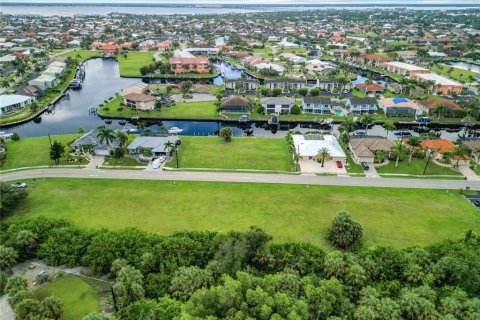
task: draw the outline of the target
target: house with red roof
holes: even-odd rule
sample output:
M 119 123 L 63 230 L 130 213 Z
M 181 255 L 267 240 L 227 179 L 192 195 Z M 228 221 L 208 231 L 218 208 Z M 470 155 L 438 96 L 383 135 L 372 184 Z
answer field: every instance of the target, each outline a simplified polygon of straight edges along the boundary
M 158 42 L 156 45 L 159 51 L 166 51 L 172 48 L 173 48 L 173 41 L 171 40 L 164 40 L 166 41 Z
M 174 73 L 181 73 L 179 74 L 188 73 L 200 73 L 204 74 L 210 72 L 210 63 L 207 57 L 193 57 L 195 58 L 188 57 L 172 57 L 168 59 L 171 66 L 171 71 Z
M 122 49 L 122 47 L 116 44 L 106 44 L 101 46 L 100 45 L 99 49 L 102 53 L 103 54 L 114 54 L 112 53 L 120 52 Z
M 377 84 L 370 84 L 365 83 L 361 84 L 354 85 L 358 90 L 367 94 L 372 94 L 383 93 L 384 89 L 381 85 Z

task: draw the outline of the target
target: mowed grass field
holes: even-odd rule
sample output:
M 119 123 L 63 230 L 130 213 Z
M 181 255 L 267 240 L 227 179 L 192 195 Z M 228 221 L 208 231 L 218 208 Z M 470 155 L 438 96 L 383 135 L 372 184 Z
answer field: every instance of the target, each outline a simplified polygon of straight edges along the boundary
M 117 56 L 119 67 L 120 75 L 126 77 L 130 77 L 141 76 L 140 69 L 143 66 L 153 63 L 153 56 L 152 52 L 145 52 L 133 51 L 127 53 L 127 57 L 126 59 L 122 53 Z
M 171 107 L 144 111 L 137 110 L 124 106 L 123 107 L 119 104 L 123 101 L 121 97 L 116 97 L 104 106 L 99 108 L 99 114 L 106 116 L 118 116 L 129 117 L 137 115 L 143 118 L 167 118 L 188 119 L 201 119 L 218 118 L 218 113 L 213 101 L 189 102 L 180 102 Z M 120 112 L 118 109 L 121 107 Z
M 76 320 L 81 319 L 89 313 L 94 311 L 98 312 L 100 311 L 99 302 L 99 296 L 97 291 L 89 284 L 77 277 L 71 276 L 66 276 L 53 282 L 43 285 L 35 292 L 35 296 L 40 300 L 52 295 L 56 296 L 62 300 L 64 313 L 61 318 L 63 320 Z
M 293 171 L 293 161 L 288 151 L 288 146 L 285 139 L 271 138 L 233 137 L 231 142 L 225 142 L 221 137 L 203 137 L 181 136 L 182 145 L 179 148 L 179 163 L 181 168 L 207 168 L 240 169 L 273 170 Z M 175 156 L 169 166 L 174 167 L 176 164 Z
M 8 140 L 6 143 L 7 153 L 7 157 L 5 163 L 0 168 L 0 170 L 4 170 L 16 168 L 35 166 L 42 166 L 55 165 L 54 161 L 50 159 L 50 144 L 48 136 L 44 136 L 40 137 L 36 137 L 21 139 L 17 141 Z M 71 163 L 66 161 L 70 148 L 65 145 L 73 141 L 81 135 L 77 134 L 66 134 L 64 135 L 52 135 L 51 138 L 52 142 L 57 141 L 61 142 L 65 147 L 65 156 L 60 161 L 60 165 L 71 164 L 77 164 L 75 163 Z
M 246 230 L 251 224 L 261 227 L 274 237 L 274 241 L 307 241 L 329 249 L 325 238 L 332 219 L 339 210 L 346 210 L 363 225 L 364 233 L 364 243 L 366 247 L 388 245 L 398 248 L 435 243 L 443 240 L 462 237 L 467 230 L 480 231 L 480 213 L 458 191 L 357 187 L 234 183 L 92 179 L 47 179 L 37 181 L 26 202 L 17 212 L 23 215 L 66 219 L 82 227 L 119 229 L 127 227 L 136 227 L 146 231 L 167 234 L 181 230 Z
M 376 171 L 381 174 L 387 173 L 394 174 L 408 174 L 421 175 L 426 165 L 427 159 L 412 159 L 411 163 L 408 163 L 408 156 L 405 156 L 403 160 L 399 162 L 398 167 L 395 167 L 396 160 L 392 160 L 387 164 L 376 168 Z M 462 176 L 461 172 L 455 171 L 448 167 L 444 167 L 436 164 L 431 160 L 428 165 L 425 175 L 447 175 Z
M 61 54 L 60 55 L 60 56 L 65 57 L 71 57 L 71 58 L 79 60 L 79 62 L 83 61 L 91 57 L 100 56 L 100 55 L 99 51 L 95 50 L 76 50 L 68 52 Z

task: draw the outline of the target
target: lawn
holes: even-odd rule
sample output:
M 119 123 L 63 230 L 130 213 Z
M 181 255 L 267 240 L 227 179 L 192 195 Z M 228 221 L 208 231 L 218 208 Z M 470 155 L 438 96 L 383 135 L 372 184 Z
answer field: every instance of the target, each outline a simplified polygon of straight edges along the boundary
M 175 104 L 175 106 L 147 111 L 140 111 L 123 106 L 121 110 L 118 110 L 122 101 L 122 97 L 117 97 L 104 106 L 100 107 L 98 111 L 100 115 L 109 116 L 125 117 L 140 116 L 143 118 L 164 118 L 199 119 L 218 118 L 218 113 L 213 101 L 189 102 L 180 102 Z
M 468 229 L 480 233 L 480 214 L 457 190 L 434 190 L 298 185 L 171 181 L 92 179 L 48 179 L 37 180 L 36 187 L 30 192 L 27 202 L 17 211 L 24 215 L 66 219 L 77 225 L 90 228 L 102 228 L 119 229 L 127 227 L 136 227 L 146 231 L 167 234 L 181 230 L 245 230 L 253 224 L 265 229 L 277 241 L 306 241 L 328 248 L 325 238 L 333 216 L 340 210 L 346 210 L 363 225 L 364 233 L 364 242 L 367 247 L 390 245 L 397 248 L 435 243 L 446 239 L 461 238 Z
M 342 140 L 339 140 L 339 144 L 340 144 L 344 152 L 345 152 L 348 165 L 345 165 L 345 168 L 348 174 L 349 173 L 355 174 L 356 177 L 359 174 L 364 174 L 364 171 L 361 165 L 354 162 L 351 153 L 347 148 L 345 144 Z
M 124 77 L 137 77 L 141 76 L 140 69 L 143 66 L 153 63 L 153 56 L 152 52 L 141 52 L 138 51 L 134 52 L 127 52 L 127 58 L 124 57 L 124 55 L 120 54 L 117 56 L 118 60 L 120 75 Z
M 444 64 L 440 65 L 433 65 L 431 68 L 432 72 L 434 72 L 464 83 L 469 82 L 468 77 L 471 76 L 475 79 L 479 74 L 479 73 L 472 71 L 459 68 L 455 68 L 448 65 L 442 65 Z
M 195 137 L 181 136 L 182 145 L 179 148 L 179 160 L 181 168 L 211 168 L 234 169 L 278 170 L 293 171 L 293 162 L 288 150 L 286 139 L 270 138 L 235 137 L 228 143 L 218 137 Z M 168 166 L 176 166 L 175 158 Z
M 71 58 L 79 60 L 79 62 L 83 61 L 89 58 L 100 55 L 98 51 L 94 50 L 76 50 L 68 52 L 67 52 L 60 55 L 60 56 L 65 57 L 71 57 Z
M 42 137 L 22 138 L 18 141 L 9 140 L 6 142 L 7 154 L 7 158 L 4 164 L 0 168 L 2 170 L 25 167 L 36 166 L 54 166 L 54 161 L 50 159 L 49 155 L 50 145 L 48 136 L 40 136 Z M 65 146 L 69 143 L 74 141 L 80 135 L 76 134 L 67 134 L 65 135 L 52 135 L 51 138 L 52 142 L 57 141 L 61 142 Z M 60 161 L 60 165 L 67 165 L 78 164 L 78 162 L 67 162 L 67 157 L 63 157 Z M 65 151 L 65 155 L 68 155 L 70 148 L 66 146 Z M 85 160 L 82 164 L 86 164 Z
M 99 296 L 97 291 L 89 284 L 77 277 L 73 276 L 66 276 L 53 282 L 43 285 L 35 292 L 35 296 L 40 300 L 52 295 L 56 296 L 62 300 L 64 313 L 61 318 L 63 320 L 76 320 L 81 319 L 90 312 L 100 312 L 99 301 Z
M 403 160 L 399 162 L 398 168 L 395 168 L 395 160 L 390 161 L 387 165 L 381 166 L 376 169 L 378 173 L 383 174 L 387 173 L 394 174 L 405 174 L 422 175 L 424 169 L 426 164 L 427 159 L 413 159 L 409 165 L 408 160 L 408 156 L 405 156 Z M 453 170 L 447 167 L 440 166 L 430 161 L 426 171 L 426 175 L 452 175 L 461 176 L 461 173 Z

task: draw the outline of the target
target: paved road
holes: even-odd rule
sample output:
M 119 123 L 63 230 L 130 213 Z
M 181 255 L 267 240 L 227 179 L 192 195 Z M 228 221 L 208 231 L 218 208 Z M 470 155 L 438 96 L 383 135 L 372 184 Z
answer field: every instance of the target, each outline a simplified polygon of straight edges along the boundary
M 480 190 L 480 181 L 454 180 L 403 179 L 391 178 L 362 178 L 304 175 L 270 174 L 240 173 L 216 172 L 189 172 L 122 170 L 71 169 L 69 168 L 52 168 L 50 169 L 40 169 L 12 172 L 0 175 L 0 180 L 4 181 L 23 180 L 37 178 L 93 178 L 116 179 L 172 180 L 183 181 L 239 182 L 254 183 L 306 184 L 313 185 L 359 186 L 382 187 L 414 188 L 425 189 L 458 189 L 468 187 L 474 190 Z

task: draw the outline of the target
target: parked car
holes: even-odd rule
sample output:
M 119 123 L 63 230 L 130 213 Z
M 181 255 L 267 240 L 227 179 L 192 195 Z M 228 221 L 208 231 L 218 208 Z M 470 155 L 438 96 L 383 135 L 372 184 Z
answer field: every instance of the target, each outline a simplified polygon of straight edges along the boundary
M 27 184 L 23 182 L 18 182 L 14 183 L 10 186 L 13 188 L 23 189 L 27 187 Z
M 368 171 L 369 169 L 369 165 L 365 162 L 361 162 L 361 165 L 363 169 L 364 170 Z
M 480 201 L 476 200 L 474 200 L 473 203 L 476 207 L 480 207 Z
M 340 161 L 336 161 L 336 164 L 337 168 L 342 168 L 343 166 L 342 162 Z
M 344 89 L 343 92 L 345 94 L 349 93 L 349 90 L 348 89 Z
M 412 137 L 412 133 L 408 131 L 396 131 L 398 132 L 394 132 L 394 135 L 398 138 Z
M 166 157 L 164 156 L 162 156 L 157 159 L 162 163 L 166 160 Z
M 161 165 L 163 161 L 159 158 L 155 160 L 152 163 L 152 167 L 153 169 L 157 169 L 160 168 Z

